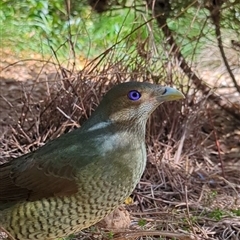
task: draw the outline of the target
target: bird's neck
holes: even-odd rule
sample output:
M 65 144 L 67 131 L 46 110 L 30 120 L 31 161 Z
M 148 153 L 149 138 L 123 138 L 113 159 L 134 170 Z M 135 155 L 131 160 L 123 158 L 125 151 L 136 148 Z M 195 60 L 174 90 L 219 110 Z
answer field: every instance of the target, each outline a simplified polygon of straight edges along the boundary
M 143 120 L 143 118 L 134 118 L 130 119 L 126 116 L 127 117 L 121 116 L 106 116 L 103 114 L 94 112 L 88 120 L 81 126 L 82 130 L 90 131 L 97 130 L 101 130 L 108 129 L 108 131 L 113 132 L 119 131 L 122 132 L 128 132 L 140 138 L 141 139 L 145 139 L 146 125 L 146 121 Z

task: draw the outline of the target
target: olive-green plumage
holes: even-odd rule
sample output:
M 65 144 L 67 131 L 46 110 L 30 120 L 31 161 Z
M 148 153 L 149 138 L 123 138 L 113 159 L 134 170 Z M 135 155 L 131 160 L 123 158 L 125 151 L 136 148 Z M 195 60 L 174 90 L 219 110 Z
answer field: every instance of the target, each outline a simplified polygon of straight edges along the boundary
M 35 151 L 4 164 L 0 165 L 0 226 L 17 240 L 54 239 L 77 232 L 98 222 L 125 200 L 133 190 L 140 179 L 146 164 L 145 129 L 148 117 L 158 105 L 165 101 L 181 99 L 183 95 L 177 90 L 148 83 L 130 82 L 120 84 L 112 88 L 105 96 L 96 110 L 83 126 L 52 141 Z

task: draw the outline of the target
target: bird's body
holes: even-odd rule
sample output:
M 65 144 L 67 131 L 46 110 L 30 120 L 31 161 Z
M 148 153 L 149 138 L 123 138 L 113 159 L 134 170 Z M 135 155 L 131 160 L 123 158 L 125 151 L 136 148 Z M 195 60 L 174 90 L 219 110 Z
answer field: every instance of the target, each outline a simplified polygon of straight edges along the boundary
M 55 191 L 55 196 L 51 196 L 47 198 L 43 196 L 44 192 L 37 193 L 38 196 L 30 195 L 30 201 L 25 201 L 15 204 L 11 207 L 0 212 L 0 217 L 4 227 L 7 231 L 17 233 L 16 239 L 54 239 L 57 237 L 65 236 L 92 225 L 100 220 L 125 200 L 126 196 L 130 194 L 136 185 L 140 178 L 144 169 L 146 161 L 145 145 L 137 141 L 133 144 L 128 141 L 118 141 L 115 136 L 111 134 L 104 136 L 99 135 L 101 142 L 97 144 L 97 149 L 91 148 L 92 152 L 86 152 L 86 157 L 94 160 L 85 166 L 80 173 L 76 171 L 74 178 L 77 185 L 77 191 L 71 194 L 72 188 L 68 194 L 68 189 L 72 183 L 63 187 L 60 182 Z M 44 152 L 43 156 L 54 159 L 55 150 L 48 154 Z M 108 143 L 111 139 L 111 146 L 107 146 L 110 152 L 101 153 Z M 132 153 L 141 148 L 141 151 L 136 158 Z M 108 170 L 109 158 L 111 158 L 111 171 Z M 121 156 L 116 151 L 112 151 L 113 148 L 121 150 Z M 71 138 L 76 136 L 75 134 L 69 136 L 68 142 L 72 142 Z M 51 186 L 51 181 L 44 186 L 46 189 Z M 85 146 L 80 145 L 84 148 L 79 149 L 83 154 Z M 23 180 L 32 181 L 25 176 Z M 53 225 L 55 229 L 53 233 L 51 230 Z M 63 169 L 62 176 L 64 175 L 64 171 L 69 169 Z M 69 148 L 74 148 L 74 146 L 69 146 Z M 122 150 L 127 147 L 127 151 Z M 121 192 L 121 197 L 117 192 Z M 21 231 L 18 230 L 21 225 Z M 42 157 L 35 156 L 39 159 Z M 42 152 L 38 153 L 42 156 Z M 108 154 L 107 158 L 104 154 Z M 37 188 L 39 186 L 32 186 Z M 61 191 L 65 192 L 63 195 Z
M 72 234 L 90 226 L 99 221 L 125 200 L 133 190 L 140 179 L 146 164 L 145 130 L 146 122 L 149 116 L 162 101 L 179 99 L 184 96 L 176 90 L 147 83 L 130 82 L 118 85 L 108 92 L 94 113 L 81 128 L 59 137 L 33 152 L 13 160 L 0 166 L 0 225 L 17 240 L 54 239 Z

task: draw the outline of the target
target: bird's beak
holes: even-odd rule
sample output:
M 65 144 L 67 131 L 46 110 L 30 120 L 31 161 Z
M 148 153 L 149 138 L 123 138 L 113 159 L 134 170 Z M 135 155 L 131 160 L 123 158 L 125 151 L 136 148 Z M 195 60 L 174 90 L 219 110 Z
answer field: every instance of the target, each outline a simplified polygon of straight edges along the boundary
M 182 99 L 186 98 L 185 97 L 181 92 L 173 88 L 169 87 L 165 87 L 165 92 L 166 93 L 162 94 L 161 99 L 161 101 L 172 101 Z

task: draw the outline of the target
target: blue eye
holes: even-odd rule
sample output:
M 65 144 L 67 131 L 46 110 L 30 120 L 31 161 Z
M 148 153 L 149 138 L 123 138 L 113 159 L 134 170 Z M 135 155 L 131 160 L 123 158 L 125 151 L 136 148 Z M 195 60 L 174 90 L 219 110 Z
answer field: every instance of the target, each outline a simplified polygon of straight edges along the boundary
M 129 90 L 128 97 L 129 99 L 135 101 L 141 98 L 141 94 L 137 91 L 135 90 L 131 90 L 130 92 Z

